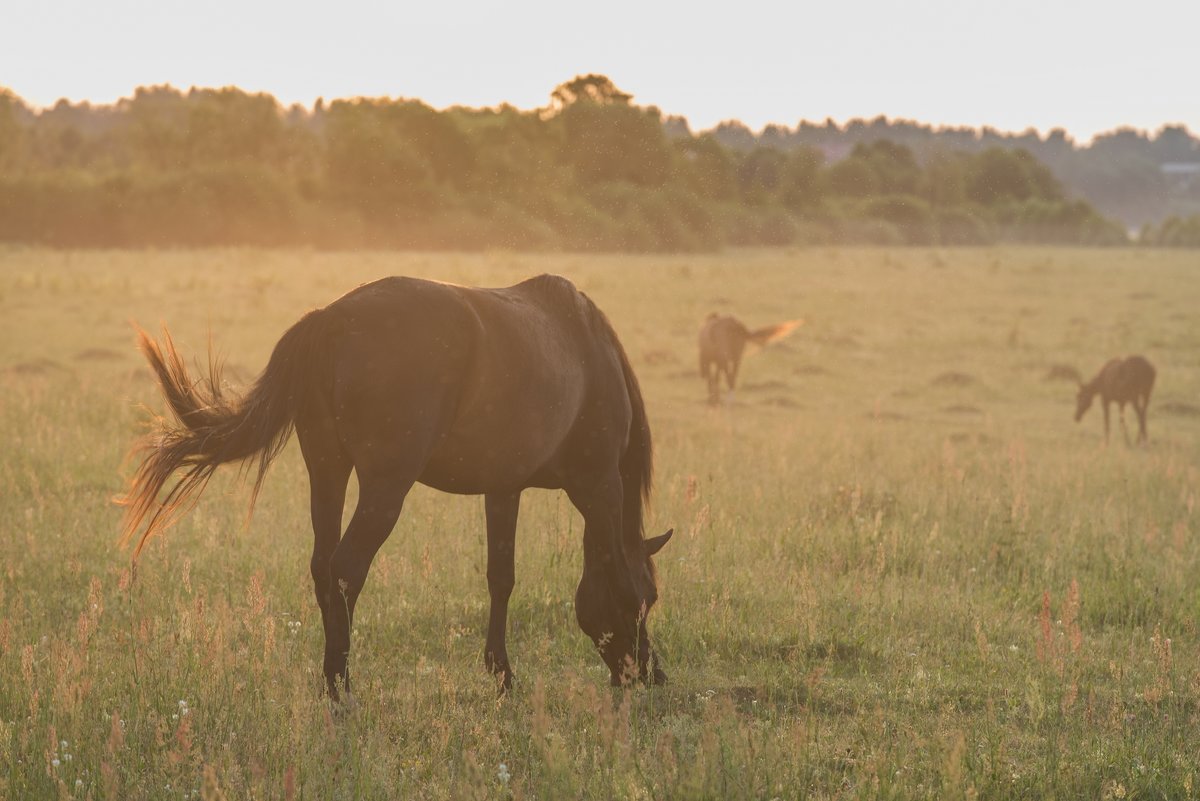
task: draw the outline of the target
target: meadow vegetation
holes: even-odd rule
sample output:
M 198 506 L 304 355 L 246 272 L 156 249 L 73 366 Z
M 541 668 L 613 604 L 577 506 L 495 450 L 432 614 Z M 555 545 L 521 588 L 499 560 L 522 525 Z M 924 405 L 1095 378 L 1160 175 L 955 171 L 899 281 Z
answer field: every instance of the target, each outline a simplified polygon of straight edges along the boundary
M 0 259 L 0 797 L 84 799 L 649 798 L 1188 798 L 1198 795 L 1200 447 L 1200 271 L 1181 251 L 1010 248 L 861 250 L 823 247 L 668 256 L 369 253 L 233 250 L 155 252 L 4 250 Z M 130 552 L 116 546 L 121 511 L 110 504 L 131 468 L 121 460 L 150 409 L 163 410 L 127 325 L 168 323 L 182 349 L 202 359 L 210 340 L 236 382 L 254 378 L 281 332 L 304 312 L 371 278 L 400 273 L 471 284 L 504 285 L 545 270 L 570 277 L 610 315 L 640 376 L 656 441 L 657 473 L 649 530 L 677 529 L 658 561 L 662 594 L 649 623 L 672 682 L 660 688 L 617 689 L 575 621 L 571 602 L 581 569 L 581 520 L 560 492 L 526 491 L 520 517 L 509 647 L 521 684 L 502 698 L 481 664 L 487 605 L 483 501 L 416 488 L 374 567 L 355 616 L 356 709 L 339 718 L 321 695 L 321 623 L 307 571 L 311 541 L 305 471 L 294 441 L 272 470 L 251 520 L 235 469 L 218 476 L 196 508 L 130 566 Z M 1159 369 L 1146 449 L 1104 444 L 1098 410 L 1074 425 L 1072 373 L 1089 377 L 1110 355 L 1143 352 Z M 740 389 L 721 408 L 709 408 L 696 363 L 696 331 L 712 310 L 736 314 L 752 326 L 804 316 L 800 331 L 745 361 Z

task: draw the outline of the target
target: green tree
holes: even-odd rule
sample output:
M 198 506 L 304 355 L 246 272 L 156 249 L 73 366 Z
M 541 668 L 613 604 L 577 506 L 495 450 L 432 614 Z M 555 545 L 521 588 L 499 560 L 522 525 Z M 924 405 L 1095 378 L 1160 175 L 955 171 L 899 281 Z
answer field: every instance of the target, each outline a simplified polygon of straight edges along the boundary
M 749 205 L 762 205 L 769 202 L 777 196 L 783 184 L 787 162 L 786 156 L 778 150 L 771 148 L 759 147 L 747 154 L 742 160 L 737 170 L 737 178 L 740 195 Z
M 737 194 L 737 172 L 734 160 L 729 150 L 721 145 L 711 134 L 704 134 L 696 138 L 677 141 L 676 146 L 683 164 L 683 172 L 686 176 L 692 190 L 703 197 L 715 200 L 730 200 Z
M 967 187 L 968 198 L 984 205 L 992 205 L 1004 201 L 1020 201 L 1034 198 L 1048 200 L 1060 200 L 1064 197 L 1061 187 L 1050 171 L 1025 150 L 1011 150 L 997 147 L 987 149 L 974 158 L 969 168 Z
M 572 80 L 556 86 L 551 95 L 551 107 L 560 111 L 579 102 L 584 102 L 600 105 L 629 105 L 633 95 L 620 91 L 607 76 L 596 74 L 576 76 Z
M 823 192 L 821 182 L 821 170 L 823 159 L 821 152 L 815 148 L 801 145 L 790 152 L 784 167 L 781 190 L 781 200 L 787 206 L 795 210 L 813 209 L 821 203 Z
M 671 148 L 663 129 L 660 111 L 654 108 L 644 109 L 630 104 L 631 96 L 617 89 L 607 77 L 587 74 L 557 87 L 552 94 L 552 105 L 560 110 L 557 115 L 565 131 L 565 155 L 577 178 L 584 185 L 613 181 L 625 181 L 643 186 L 661 186 L 666 182 L 671 164 Z
M 873 167 L 867 160 L 850 157 L 834 163 L 825 172 L 824 181 L 830 195 L 851 198 L 864 198 L 878 193 L 880 181 Z

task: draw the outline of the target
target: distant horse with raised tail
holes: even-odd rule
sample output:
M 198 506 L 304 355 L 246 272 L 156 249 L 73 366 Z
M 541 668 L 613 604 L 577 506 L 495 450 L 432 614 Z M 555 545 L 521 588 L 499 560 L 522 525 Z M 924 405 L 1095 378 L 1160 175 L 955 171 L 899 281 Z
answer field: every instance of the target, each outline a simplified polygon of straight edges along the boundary
M 1126 444 L 1130 443 L 1124 415 L 1125 404 L 1130 403 L 1137 414 L 1139 423 L 1138 443 L 1148 442 L 1147 423 L 1147 410 L 1156 377 L 1156 370 L 1147 359 L 1138 354 L 1123 359 L 1117 358 L 1109 360 L 1090 381 L 1079 385 L 1074 421 L 1079 422 L 1090 407 L 1096 394 L 1100 396 L 1104 412 L 1105 442 L 1109 442 L 1110 424 L 1109 404 L 1115 401 L 1118 405 L 1120 421 Z
M 520 495 L 528 487 L 563 489 L 583 517 L 583 574 L 574 597 L 578 624 L 596 645 L 616 684 L 666 681 L 650 643 L 645 621 L 659 594 L 652 557 L 672 535 L 643 538 L 643 505 L 651 490 L 652 444 L 643 398 L 629 360 L 606 316 L 565 278 L 543 275 L 504 289 L 469 288 L 403 277 L 386 278 L 360 287 L 321 309 L 308 313 L 281 336 L 263 372 L 243 396 L 226 395 L 216 365 L 205 382 L 192 381 L 167 332 L 161 345 L 139 330 L 139 345 L 154 371 L 176 422 L 160 421 L 161 432 L 140 444 L 141 460 L 126 495 L 125 539 L 142 530 L 136 551 L 198 497 L 219 465 L 232 462 L 257 463 L 256 492 L 294 429 L 308 470 L 314 538 L 311 572 L 325 633 L 324 674 L 332 698 L 350 690 L 348 666 L 353 615 L 373 558 L 394 527 L 409 489 L 418 482 L 450 493 L 484 495 L 487 533 L 487 579 L 491 603 L 484 662 L 507 690 L 514 680 L 505 638 L 508 599 L 514 585 L 514 542 Z M 356 509 L 344 534 L 340 525 L 351 470 L 360 484 Z M 160 491 L 178 473 L 161 502 Z
M 720 380 L 723 373 L 730 392 L 735 389 L 738 372 L 747 344 L 751 343 L 761 346 L 780 340 L 803 324 L 803 320 L 793 320 L 752 330 L 733 316 L 718 314 L 714 312 L 707 317 L 699 335 L 699 359 L 700 375 L 707 381 L 710 404 L 715 405 L 720 402 Z

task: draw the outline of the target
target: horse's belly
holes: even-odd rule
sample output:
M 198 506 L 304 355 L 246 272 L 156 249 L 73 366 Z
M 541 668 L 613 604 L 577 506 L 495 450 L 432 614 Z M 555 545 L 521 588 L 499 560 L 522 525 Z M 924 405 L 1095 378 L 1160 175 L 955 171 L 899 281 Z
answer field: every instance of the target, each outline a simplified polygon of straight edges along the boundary
M 570 436 L 576 414 L 533 405 L 509 410 L 506 415 L 479 414 L 460 418 L 454 426 L 442 436 L 431 454 L 420 479 L 422 483 L 445 491 L 466 494 L 481 494 L 530 486 L 560 486 L 556 463 L 565 443 Z
M 554 453 L 545 448 L 530 447 L 531 443 L 511 441 L 506 438 L 486 438 L 482 441 L 469 443 L 448 438 L 431 456 L 419 480 L 424 484 L 443 491 L 460 494 L 484 494 L 533 486 L 552 488 L 562 486 Z

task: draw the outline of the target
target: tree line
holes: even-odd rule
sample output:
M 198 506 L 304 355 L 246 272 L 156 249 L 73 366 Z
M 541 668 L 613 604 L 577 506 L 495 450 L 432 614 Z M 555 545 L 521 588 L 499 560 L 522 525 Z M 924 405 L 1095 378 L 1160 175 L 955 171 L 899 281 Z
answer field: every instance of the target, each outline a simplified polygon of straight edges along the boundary
M 791 141 L 776 134 L 731 138 L 731 125 L 694 135 L 682 120 L 636 104 L 606 77 L 588 74 L 556 87 L 545 108 L 434 109 L 417 100 L 360 98 L 284 108 L 272 96 L 227 89 L 142 88 L 111 107 L 66 102 L 35 112 L 10 92 L 0 91 L 0 241 L 68 247 L 191 246 L 229 245 L 457 249 L 495 248 L 630 251 L 706 250 L 731 245 L 783 245 L 796 243 L 965 244 L 1008 242 L 1108 245 L 1127 243 L 1125 228 L 1070 191 L 1029 148 L 1002 143 L 925 151 L 897 137 L 862 137 L 834 159 L 824 143 Z
M 1011 134 L 990 129 L 939 127 L 881 117 L 871 120 L 853 120 L 841 126 L 829 119 L 822 124 L 801 121 L 794 129 L 770 124 L 756 135 L 740 122 L 724 122 L 712 132 L 724 145 L 745 151 L 762 145 L 786 151 L 798 147 L 816 147 L 827 153 L 845 152 L 857 144 L 884 139 L 909 147 L 922 161 L 953 151 L 974 153 L 995 148 L 1025 150 L 1052 170 L 1070 193 L 1090 201 L 1102 214 L 1120 220 L 1130 229 L 1159 224 L 1172 216 L 1183 218 L 1200 214 L 1200 140 L 1181 125 L 1166 125 L 1154 134 L 1126 128 L 1101 134 L 1087 145 L 1079 144 L 1060 128 L 1043 135 L 1033 130 Z

